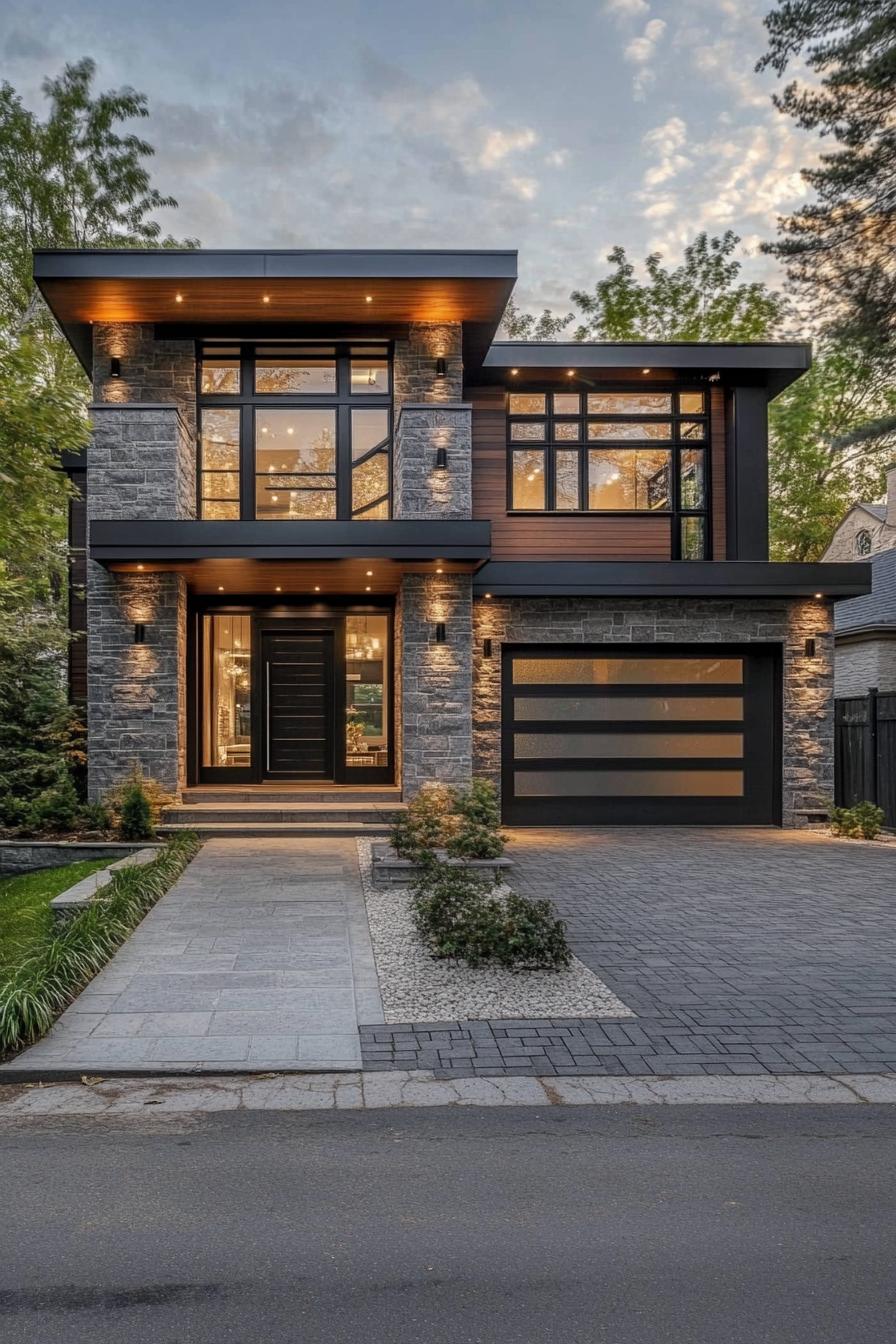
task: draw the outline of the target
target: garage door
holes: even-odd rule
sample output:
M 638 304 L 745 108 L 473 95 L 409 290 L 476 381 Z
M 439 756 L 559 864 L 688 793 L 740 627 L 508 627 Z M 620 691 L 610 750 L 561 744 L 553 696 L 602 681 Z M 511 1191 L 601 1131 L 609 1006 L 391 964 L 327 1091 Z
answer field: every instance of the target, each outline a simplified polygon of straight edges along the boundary
M 780 772 L 778 764 L 778 661 L 775 649 L 695 646 L 538 646 L 503 649 L 502 786 L 504 822 L 522 825 L 679 824 L 770 824 L 780 821 Z

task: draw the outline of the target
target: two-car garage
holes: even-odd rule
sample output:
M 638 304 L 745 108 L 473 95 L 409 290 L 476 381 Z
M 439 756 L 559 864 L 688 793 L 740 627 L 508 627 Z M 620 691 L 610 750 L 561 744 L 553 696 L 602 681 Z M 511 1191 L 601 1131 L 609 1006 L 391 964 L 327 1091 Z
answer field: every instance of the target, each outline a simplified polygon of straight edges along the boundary
M 540 645 L 504 647 L 502 670 L 502 789 L 504 821 L 512 825 L 723 824 L 742 825 L 780 824 L 780 656 L 778 646 L 638 645 Z

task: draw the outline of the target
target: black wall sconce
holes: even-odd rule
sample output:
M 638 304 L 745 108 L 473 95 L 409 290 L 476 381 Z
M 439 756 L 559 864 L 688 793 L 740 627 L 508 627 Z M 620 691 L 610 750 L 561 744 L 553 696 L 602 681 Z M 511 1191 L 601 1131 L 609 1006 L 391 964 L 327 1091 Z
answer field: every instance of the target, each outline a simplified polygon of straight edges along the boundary
M 141 645 L 145 643 L 146 628 L 144 623 L 139 622 L 134 624 L 133 631 L 133 641 L 135 645 Z
M 815 637 L 809 637 L 805 639 L 804 650 L 806 658 L 814 658 L 816 655 L 816 641 Z
M 438 446 L 435 461 L 435 466 L 436 470 L 445 471 L 448 467 L 447 447 L 443 444 Z
M 446 625 L 444 621 L 439 621 L 435 623 L 434 632 L 435 643 L 442 644 L 446 642 Z
M 445 378 L 447 373 L 446 358 L 439 356 L 435 362 L 435 376 L 440 379 Z
M 110 362 L 110 378 L 121 378 L 122 374 L 121 367 L 121 361 L 120 357 L 111 357 Z
M 486 659 L 491 659 L 493 655 L 493 650 L 492 639 L 487 637 L 483 641 L 483 657 Z

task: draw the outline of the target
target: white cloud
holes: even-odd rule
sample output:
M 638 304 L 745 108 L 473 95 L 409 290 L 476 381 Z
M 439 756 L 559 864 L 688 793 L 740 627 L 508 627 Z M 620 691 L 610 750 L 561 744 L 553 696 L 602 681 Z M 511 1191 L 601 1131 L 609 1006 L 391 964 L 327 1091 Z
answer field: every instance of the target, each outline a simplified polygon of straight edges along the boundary
M 642 138 L 642 144 L 648 153 L 657 157 L 658 161 L 646 170 L 643 179 L 645 193 L 668 181 L 692 165 L 692 160 L 682 152 L 687 142 L 687 125 L 681 117 L 673 116 L 662 125 L 647 132 Z
M 519 198 L 525 200 L 533 200 L 537 194 L 539 185 L 537 180 L 533 178 L 519 176 L 510 178 L 508 185 Z
M 493 129 L 486 132 L 484 142 L 478 156 L 478 165 L 484 169 L 493 168 L 513 152 L 530 148 L 537 143 L 538 137 L 532 128 L 523 128 L 516 130 L 508 131 Z
M 615 17 L 623 19 L 638 18 L 650 12 L 647 0 L 606 0 L 605 11 Z
M 624 49 L 624 56 L 628 61 L 638 64 L 646 64 L 651 61 L 655 53 L 657 45 L 666 30 L 666 23 L 660 19 L 651 19 L 646 25 L 642 35 L 631 40 Z
M 555 168 L 559 168 L 564 167 L 569 160 L 570 156 L 570 150 L 563 148 L 558 148 L 545 155 L 544 161 L 547 166 Z

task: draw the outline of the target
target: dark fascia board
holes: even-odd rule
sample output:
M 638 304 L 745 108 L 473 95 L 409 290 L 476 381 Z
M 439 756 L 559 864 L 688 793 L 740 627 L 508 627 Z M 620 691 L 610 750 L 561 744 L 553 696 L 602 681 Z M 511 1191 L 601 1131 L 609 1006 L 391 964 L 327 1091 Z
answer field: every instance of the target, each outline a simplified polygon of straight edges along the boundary
M 896 640 L 896 623 L 875 623 L 862 626 L 857 626 L 835 630 L 835 645 L 838 646 L 870 642 L 876 640 L 884 640 L 889 641 Z
M 253 249 L 199 249 L 38 249 L 34 251 L 34 277 L 37 282 L 49 279 L 108 279 L 345 278 L 517 279 L 517 251 L 509 250 L 377 249 L 373 250 Z
M 586 374 L 588 370 L 641 371 L 644 367 L 668 371 L 678 377 L 695 374 L 707 377 L 717 373 L 722 381 L 732 386 L 742 379 L 765 384 L 773 397 L 811 367 L 812 351 L 810 342 L 721 343 L 685 342 L 620 342 L 608 343 L 493 342 L 485 358 L 480 378 L 504 383 L 507 370 L 514 367 L 533 375 L 571 368 Z
M 258 560 L 376 558 L 412 561 L 438 559 L 480 562 L 490 554 L 490 522 L 456 520 L 382 521 L 378 522 L 204 521 L 180 520 L 96 520 L 90 523 L 90 557 L 100 563 L 241 558 Z
M 554 562 L 513 562 L 488 561 L 474 577 L 474 595 L 513 596 L 701 597 L 806 597 L 819 593 L 832 601 L 864 594 L 871 590 L 871 565 L 849 563 L 695 562 L 670 561 Z
M 163 279 L 186 281 L 192 279 L 373 279 L 487 280 L 503 282 L 502 297 L 491 320 L 464 322 L 463 353 L 466 367 L 478 369 L 492 341 L 517 277 L 517 250 L 453 250 L 431 249 L 320 250 L 144 249 L 36 249 L 33 254 L 33 276 L 40 292 L 48 281 L 90 279 L 126 280 Z M 78 323 L 62 323 L 62 330 L 89 377 L 92 373 L 92 338 L 89 326 Z

